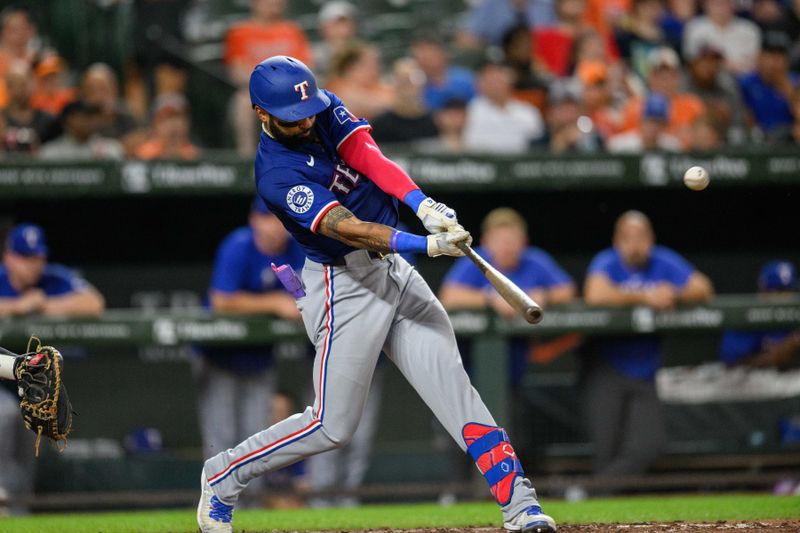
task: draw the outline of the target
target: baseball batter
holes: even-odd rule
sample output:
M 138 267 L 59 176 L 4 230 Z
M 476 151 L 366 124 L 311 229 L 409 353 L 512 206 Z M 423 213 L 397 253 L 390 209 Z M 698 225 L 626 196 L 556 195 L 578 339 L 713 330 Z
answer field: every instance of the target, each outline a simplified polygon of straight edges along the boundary
M 419 274 L 398 253 L 462 256 L 458 243 L 471 243 L 471 236 L 458 223 L 454 210 L 425 196 L 399 166 L 385 158 L 372 139 L 369 124 L 351 114 L 336 94 L 318 88 L 313 74 L 302 62 L 287 56 L 273 56 L 256 66 L 250 78 L 250 98 L 263 130 L 255 162 L 255 176 L 258 192 L 304 249 L 307 259 L 301 275 L 305 291 L 297 300 L 308 336 L 316 348 L 313 377 L 315 404 L 206 461 L 201 477 L 202 489 L 197 515 L 201 532 L 232 532 L 232 513 L 239 494 L 257 476 L 321 452 L 343 446 L 353 435 L 362 413 L 376 363 L 382 350 L 397 366 L 455 440 L 474 459 L 502 510 L 505 528 L 510 531 L 555 532 L 555 520 L 541 512 L 534 489 L 525 475 L 504 430 L 498 427 L 464 371 L 451 324 L 443 308 Z M 398 199 L 415 212 L 431 235 L 421 236 L 393 229 L 398 221 Z

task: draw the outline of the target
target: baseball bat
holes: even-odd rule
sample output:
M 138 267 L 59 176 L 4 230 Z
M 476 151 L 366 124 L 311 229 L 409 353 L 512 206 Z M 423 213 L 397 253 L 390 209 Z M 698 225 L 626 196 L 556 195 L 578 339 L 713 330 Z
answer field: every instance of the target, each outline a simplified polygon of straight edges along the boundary
M 512 307 L 519 311 L 528 323 L 535 324 L 539 323 L 543 318 L 543 311 L 540 305 L 536 303 L 533 299 L 508 278 L 491 265 L 473 250 L 470 246 L 465 243 L 456 244 L 472 261 L 481 271 L 504 300 L 509 303 Z

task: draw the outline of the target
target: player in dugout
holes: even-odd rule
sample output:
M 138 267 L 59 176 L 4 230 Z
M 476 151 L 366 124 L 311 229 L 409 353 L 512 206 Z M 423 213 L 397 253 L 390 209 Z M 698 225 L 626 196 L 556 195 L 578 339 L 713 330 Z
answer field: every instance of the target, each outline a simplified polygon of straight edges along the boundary
M 529 246 L 527 223 L 517 211 L 505 206 L 493 210 L 487 214 L 482 223 L 481 246 L 475 250 L 492 265 L 497 268 L 542 306 L 566 304 L 575 298 L 576 290 L 574 281 L 549 254 L 540 248 Z M 466 257 L 456 261 L 445 277 L 440 292 L 440 299 L 446 309 L 490 308 L 507 320 L 517 316 L 517 311 L 499 295 L 475 264 Z M 524 339 L 512 340 L 510 366 L 510 379 L 513 389 L 517 388 L 527 365 L 528 355 L 528 342 Z
M 3 263 L 0 267 L 0 317 L 33 315 L 68 316 L 99 316 L 106 306 L 102 295 L 80 275 L 65 266 L 48 262 L 48 247 L 44 231 L 39 225 L 21 223 L 11 228 L 8 233 L 3 254 Z M 34 476 L 34 447 L 35 435 L 26 429 L 19 419 L 19 400 L 16 383 L 2 380 L 0 384 L 0 477 L 0 511 L 4 506 L 11 514 L 27 512 L 23 501 L 32 495 Z
M 720 357 L 727 366 L 741 365 L 759 368 L 773 368 L 784 369 L 796 367 L 800 361 L 800 330 L 782 329 L 781 330 L 743 331 L 728 331 L 723 334 L 720 346 Z M 762 267 L 758 277 L 758 292 L 765 300 L 780 300 L 783 296 L 796 294 L 798 289 L 798 277 L 796 268 L 788 261 L 777 260 L 768 262 Z
M 590 434 L 595 446 L 595 476 L 606 478 L 638 475 L 645 472 L 660 454 L 665 440 L 665 432 L 661 402 L 657 396 L 654 378 L 662 359 L 660 338 L 651 335 L 622 337 L 605 336 L 593 338 L 584 345 L 581 363 L 581 388 L 585 395 L 585 409 Z M 676 252 L 664 246 L 655 244 L 655 235 L 650 218 L 638 211 L 627 211 L 617 218 L 613 235 L 613 246 L 597 254 L 590 264 L 585 282 L 584 297 L 588 305 L 623 307 L 646 306 L 657 311 L 671 309 L 676 305 L 706 302 L 714 295 L 710 280 Z
M 236 229 L 226 236 L 218 248 L 214 264 L 209 291 L 209 303 L 214 312 L 225 314 L 267 314 L 290 320 L 299 320 L 300 316 L 293 298 L 281 285 L 270 264 L 288 264 L 299 271 L 305 258 L 302 250 L 260 198 L 256 197 L 251 204 L 247 225 Z M 199 347 L 193 370 L 198 383 L 198 412 L 205 459 L 233 446 L 254 432 L 266 426 L 271 419 L 270 408 L 274 390 L 273 359 L 274 348 L 259 345 L 238 347 Z
M 557 263 L 552 256 L 540 248 L 529 245 L 528 224 L 517 211 L 507 207 L 500 207 L 489 212 L 484 218 L 481 225 L 481 245 L 474 250 L 505 275 L 543 307 L 566 303 L 575 298 L 576 290 L 574 281 Z M 503 318 L 511 319 L 518 315 L 517 311 L 503 299 L 474 263 L 468 258 L 458 258 L 445 277 L 438 296 L 446 309 L 491 309 Z M 533 440 L 532 432 L 537 430 L 531 425 L 525 402 L 520 396 L 520 386 L 530 358 L 537 353 L 535 349 L 548 347 L 552 349 L 559 345 L 562 352 L 577 343 L 576 335 L 549 342 L 520 338 L 510 340 L 508 355 L 509 374 L 508 380 L 513 401 L 511 423 L 520 445 L 517 453 L 525 460 L 531 460 L 535 454 L 526 444 Z M 462 347 L 462 354 L 469 360 L 471 344 L 467 343 Z M 453 462 L 457 467 L 462 464 L 459 458 Z M 567 348 L 564 341 L 571 343 Z
M 307 258 L 299 284 L 297 303 L 309 337 L 316 349 L 313 378 L 316 395 L 314 404 L 208 460 L 203 467 L 197 517 L 202 533 L 232 533 L 232 513 L 240 493 L 254 478 L 318 453 L 343 446 L 352 438 L 364 408 L 375 366 L 382 351 L 398 367 L 460 447 L 476 461 L 501 509 L 506 530 L 539 533 L 556 531 L 555 521 L 543 513 L 530 480 L 526 478 L 505 431 L 499 428 L 465 373 L 448 315 L 420 275 L 398 253 L 427 253 L 428 257 L 464 255 L 461 247 L 471 244 L 471 235 L 458 223 L 455 211 L 425 195 L 399 166 L 385 157 L 372 138 L 368 121 L 355 117 L 334 93 L 318 89 L 315 77 L 305 64 L 289 56 L 272 56 L 256 66 L 250 77 L 250 98 L 262 130 L 255 162 L 256 190 L 303 248 Z M 399 200 L 414 211 L 431 234 L 425 236 L 396 230 Z

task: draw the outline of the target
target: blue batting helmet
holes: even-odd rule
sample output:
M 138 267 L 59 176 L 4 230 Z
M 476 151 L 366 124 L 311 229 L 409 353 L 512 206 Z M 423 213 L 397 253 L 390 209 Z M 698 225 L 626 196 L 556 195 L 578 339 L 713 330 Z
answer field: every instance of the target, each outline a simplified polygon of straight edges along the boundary
M 249 87 L 252 106 L 258 106 L 279 119 L 290 122 L 306 118 L 321 112 L 330 105 L 330 100 L 326 94 L 319 90 L 314 75 L 306 65 L 297 59 L 287 56 L 272 56 L 257 65 L 250 76 Z
M 798 274 L 793 264 L 787 261 L 776 260 L 766 263 L 761 269 L 758 280 L 759 289 L 763 291 L 792 291 L 797 290 L 798 282 Z

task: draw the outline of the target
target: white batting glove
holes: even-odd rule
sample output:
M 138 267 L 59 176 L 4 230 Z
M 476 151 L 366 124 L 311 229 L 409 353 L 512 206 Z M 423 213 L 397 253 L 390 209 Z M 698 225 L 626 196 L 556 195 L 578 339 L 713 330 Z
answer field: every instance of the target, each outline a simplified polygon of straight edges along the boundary
M 427 248 L 428 256 L 433 257 L 444 255 L 456 257 L 464 256 L 463 251 L 456 245 L 464 243 L 471 246 L 472 238 L 468 231 L 461 230 L 455 231 L 436 233 L 427 236 Z
M 418 207 L 417 214 L 426 229 L 431 233 L 435 233 L 444 232 L 457 225 L 458 223 L 455 211 L 442 203 L 434 201 L 431 197 L 427 197 Z
M 453 232 L 466 231 L 464 227 L 459 223 L 458 223 L 453 226 L 449 227 L 446 231 L 449 232 Z

